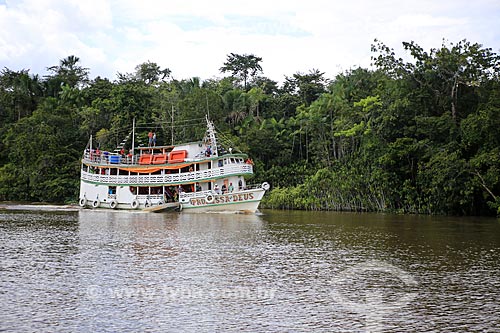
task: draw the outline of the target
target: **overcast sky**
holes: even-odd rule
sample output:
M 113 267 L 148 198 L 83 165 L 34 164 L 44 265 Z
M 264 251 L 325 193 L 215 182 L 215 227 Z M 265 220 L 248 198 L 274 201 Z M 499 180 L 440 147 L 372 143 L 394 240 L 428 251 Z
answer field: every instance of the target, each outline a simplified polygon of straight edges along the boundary
M 30 73 L 44 75 L 47 67 L 59 64 L 60 60 L 70 55 L 79 56 L 82 66 L 90 69 L 91 78 L 99 76 L 115 80 L 117 72 L 131 73 L 137 65 L 147 61 L 155 62 L 162 68 L 170 68 L 175 79 L 186 79 L 196 76 L 205 79 L 222 76 L 219 71 L 229 53 L 252 54 L 263 58 L 262 65 L 265 76 L 280 82 L 297 72 L 306 73 L 313 69 L 318 69 L 331 79 L 338 73 L 358 66 L 370 67 L 370 46 L 376 38 L 397 51 L 398 56 L 405 56 L 400 46 L 403 41 L 414 41 L 426 50 L 439 47 L 444 39 L 450 42 L 457 42 L 463 39 L 492 48 L 494 52 L 500 53 L 500 0 L 420 0 L 416 1 L 368 0 L 288 0 L 284 1 L 262 0 L 241 1 L 237 0 L 33 0 L 0 0 L 0 67 L 13 70 L 30 69 Z

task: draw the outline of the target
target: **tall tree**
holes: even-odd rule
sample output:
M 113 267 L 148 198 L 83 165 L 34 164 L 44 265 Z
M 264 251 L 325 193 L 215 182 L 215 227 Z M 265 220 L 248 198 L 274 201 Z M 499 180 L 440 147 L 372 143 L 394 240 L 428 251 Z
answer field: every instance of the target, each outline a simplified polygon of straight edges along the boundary
M 79 87 L 86 85 L 89 81 L 89 69 L 79 66 L 80 58 L 73 55 L 71 55 L 61 60 L 59 66 L 52 66 L 47 69 L 48 71 L 54 73 L 47 78 L 55 78 L 64 84 L 65 84 L 72 88 Z
M 500 67 L 500 57 L 492 52 L 491 48 L 484 48 L 481 44 L 473 43 L 463 40 L 455 44 L 445 45 L 444 41 L 440 48 L 433 48 L 428 52 L 414 42 L 403 42 L 403 47 L 410 52 L 415 61 L 406 63 L 401 58 L 396 60 L 394 51 L 376 40 L 377 45 L 372 45 L 372 51 L 380 53 L 377 57 L 373 57 L 375 65 L 388 73 L 406 76 L 416 81 L 418 89 L 428 91 L 427 96 L 436 98 L 438 108 L 435 112 L 439 115 L 445 112 L 450 112 L 452 118 L 456 121 L 462 111 L 461 119 L 465 117 L 470 106 L 465 103 L 465 95 L 497 74 Z M 464 96 L 460 99 L 460 93 Z
M 244 90 L 247 91 L 247 83 L 250 77 L 254 77 L 258 73 L 262 72 L 262 68 L 260 64 L 259 64 L 263 59 L 252 54 L 245 54 L 241 55 L 233 53 L 227 56 L 227 59 L 223 66 L 220 69 L 221 73 L 230 72 L 233 77 L 237 78 L 244 83 L 243 86 Z
M 297 94 L 302 100 L 307 107 L 323 93 L 327 91 L 326 87 L 329 81 L 324 76 L 325 73 L 320 71 L 316 69 L 312 69 L 309 73 L 305 74 L 301 73 L 297 73 L 290 77 L 286 77 L 283 87 L 285 91 L 293 94 Z
M 39 99 L 41 98 L 43 89 L 38 75 L 30 75 L 29 70 L 13 71 L 5 67 L 0 73 L 0 119 L 7 122 L 18 120 L 25 116 L 29 116 L 36 108 Z
M 120 82 L 135 81 L 139 81 L 144 83 L 147 85 L 156 85 L 164 81 L 171 76 L 171 70 L 168 68 L 162 69 L 158 64 L 153 62 L 148 61 L 143 63 L 136 66 L 134 73 L 128 73 L 124 74 L 118 73 L 118 78 Z

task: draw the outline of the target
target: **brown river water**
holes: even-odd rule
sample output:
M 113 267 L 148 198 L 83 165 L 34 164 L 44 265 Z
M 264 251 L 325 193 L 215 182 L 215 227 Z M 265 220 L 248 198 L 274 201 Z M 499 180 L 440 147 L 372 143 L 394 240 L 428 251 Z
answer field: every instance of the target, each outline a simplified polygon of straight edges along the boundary
M 430 332 L 500 332 L 500 220 L 492 218 L 441 217 L 264 210 L 259 215 L 166 213 L 161 214 L 50 207 L 4 206 L 0 211 L 0 332 Z

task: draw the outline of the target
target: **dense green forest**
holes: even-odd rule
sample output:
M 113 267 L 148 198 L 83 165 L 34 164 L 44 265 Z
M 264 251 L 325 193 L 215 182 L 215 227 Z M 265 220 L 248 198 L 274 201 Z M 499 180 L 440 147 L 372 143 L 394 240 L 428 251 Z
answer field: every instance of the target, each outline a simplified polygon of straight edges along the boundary
M 380 211 L 407 213 L 472 215 L 500 215 L 500 57 L 487 47 L 464 40 L 457 43 L 444 42 L 440 47 L 426 51 L 414 42 L 404 43 L 405 55 L 396 55 L 393 49 L 376 40 L 372 46 L 372 69 L 355 68 L 328 79 L 319 69 L 288 75 L 281 84 L 264 76 L 261 57 L 250 54 L 230 54 L 221 61 L 220 71 L 225 77 L 203 81 L 196 77 L 178 80 L 168 68 L 163 69 L 154 62 L 139 64 L 133 73 L 118 73 L 115 81 L 99 77 L 89 80 L 89 69 L 82 67 L 79 57 L 71 56 L 48 68 L 48 75 L 41 77 L 26 70 L 2 69 L 0 75 L 0 201 L 76 202 L 78 195 L 80 159 L 91 133 L 104 149 L 113 149 L 130 131 L 133 118 L 139 124 L 155 124 L 160 143 L 170 144 L 172 118 L 179 124 L 190 124 L 187 120 L 203 118 L 208 111 L 218 129 L 239 149 L 249 153 L 255 163 L 255 177 L 251 182 L 269 181 L 273 190 L 265 196 L 262 206 L 282 209 Z M 175 129 L 175 142 L 192 138 L 201 128 L 190 125 Z M 136 136 L 145 138 L 150 125 L 140 127 Z

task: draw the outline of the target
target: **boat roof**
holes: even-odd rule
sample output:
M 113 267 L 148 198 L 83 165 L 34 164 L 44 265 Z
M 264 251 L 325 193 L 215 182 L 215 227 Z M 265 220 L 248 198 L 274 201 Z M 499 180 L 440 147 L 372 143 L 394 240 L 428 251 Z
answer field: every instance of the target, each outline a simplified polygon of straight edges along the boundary
M 163 146 L 145 147 L 135 147 L 135 149 L 142 150 L 155 150 L 172 149 L 176 147 L 177 146 L 169 145 L 167 146 Z

